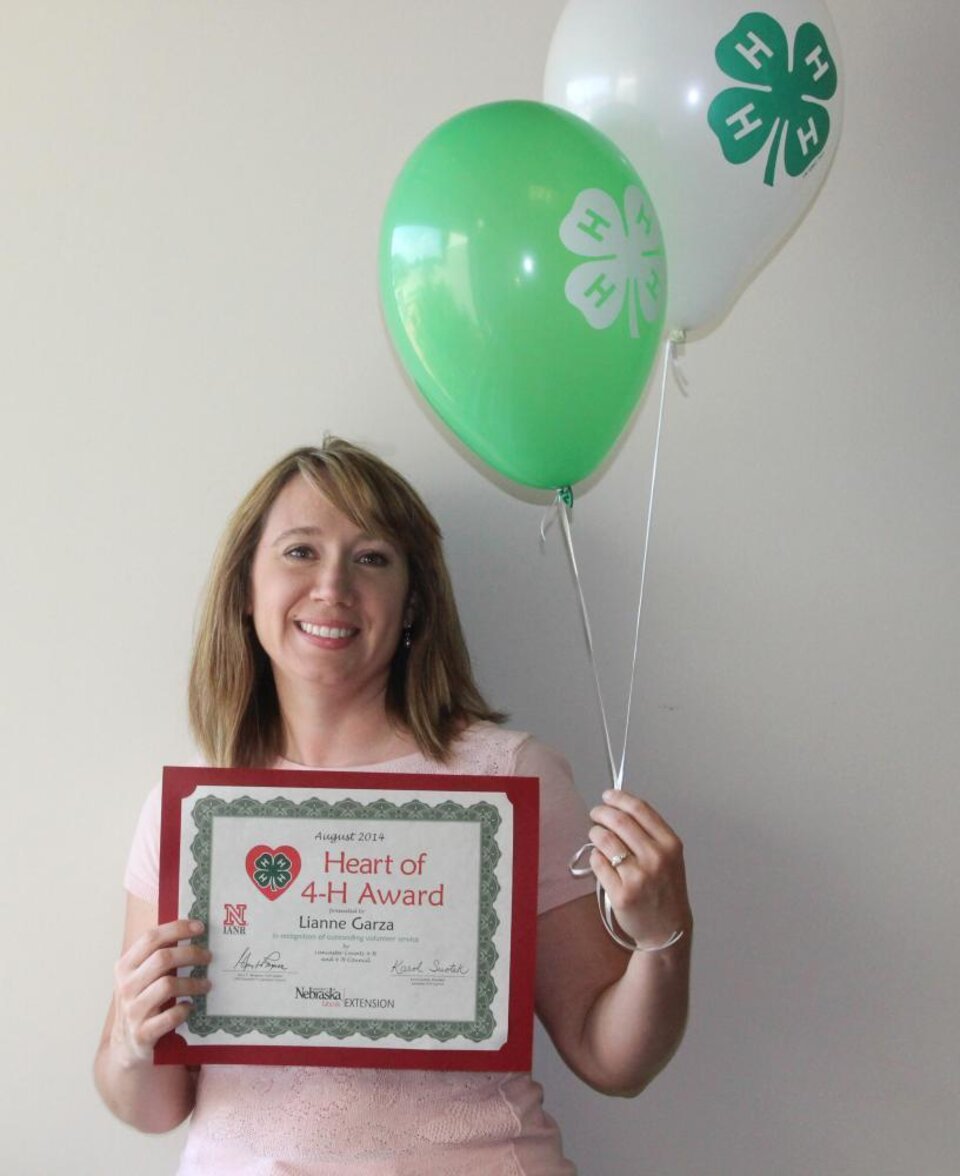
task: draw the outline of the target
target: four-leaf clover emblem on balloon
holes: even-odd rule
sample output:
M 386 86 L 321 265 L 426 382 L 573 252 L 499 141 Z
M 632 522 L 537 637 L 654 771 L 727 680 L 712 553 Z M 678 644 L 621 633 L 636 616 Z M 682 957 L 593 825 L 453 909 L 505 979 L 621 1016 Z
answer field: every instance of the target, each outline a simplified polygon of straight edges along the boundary
M 642 333 L 641 318 L 647 323 L 655 323 L 663 313 L 666 296 L 666 265 L 660 227 L 650 200 L 642 188 L 632 185 L 625 190 L 622 210 L 615 199 L 605 191 L 595 188 L 582 190 L 575 198 L 571 209 L 560 225 L 560 238 L 566 249 L 588 259 L 574 268 L 564 284 L 567 300 L 582 313 L 591 327 L 600 331 L 611 327 L 627 305 L 630 336 L 638 339 Z
M 836 64 L 820 29 L 810 21 L 800 25 L 795 36 L 791 55 L 786 34 L 780 24 L 768 14 L 756 12 L 744 16 L 716 46 L 716 61 L 722 71 L 741 85 L 722 90 L 710 103 L 707 122 L 719 140 L 725 158 L 734 165 L 750 161 L 769 143 L 763 183 L 774 186 L 782 141 L 783 145 L 783 166 L 790 177 L 802 175 L 823 151 L 830 133 L 830 114 L 825 104 L 835 94 L 838 82 Z
M 253 883 L 262 894 L 271 901 L 275 900 L 288 889 L 300 872 L 301 860 L 299 852 L 293 846 L 285 845 L 273 848 L 263 844 L 254 847 L 247 853 L 245 862 L 247 873 Z

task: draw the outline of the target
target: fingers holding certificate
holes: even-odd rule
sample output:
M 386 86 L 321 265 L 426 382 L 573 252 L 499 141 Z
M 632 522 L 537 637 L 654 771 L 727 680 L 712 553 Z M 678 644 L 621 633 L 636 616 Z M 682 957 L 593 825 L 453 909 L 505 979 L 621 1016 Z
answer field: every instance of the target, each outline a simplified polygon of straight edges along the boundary
M 158 1038 L 182 1024 L 191 1011 L 190 999 L 209 991 L 210 981 L 202 975 L 176 975 L 177 969 L 193 968 L 198 971 L 211 960 L 209 951 L 191 944 L 187 939 L 202 932 L 203 926 L 195 921 L 177 920 L 151 929 L 139 937 L 120 958 L 115 969 L 115 982 L 113 1033 L 118 1044 L 131 1060 L 140 1061 L 150 1058 Z

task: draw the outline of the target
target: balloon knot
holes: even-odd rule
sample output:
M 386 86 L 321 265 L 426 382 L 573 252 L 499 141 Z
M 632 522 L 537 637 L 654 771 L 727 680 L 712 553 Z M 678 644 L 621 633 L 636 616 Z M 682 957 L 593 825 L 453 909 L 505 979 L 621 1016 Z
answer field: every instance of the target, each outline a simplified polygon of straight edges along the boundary
M 558 488 L 557 493 L 557 498 L 565 504 L 568 509 L 573 509 L 574 497 L 572 487 L 568 485 Z

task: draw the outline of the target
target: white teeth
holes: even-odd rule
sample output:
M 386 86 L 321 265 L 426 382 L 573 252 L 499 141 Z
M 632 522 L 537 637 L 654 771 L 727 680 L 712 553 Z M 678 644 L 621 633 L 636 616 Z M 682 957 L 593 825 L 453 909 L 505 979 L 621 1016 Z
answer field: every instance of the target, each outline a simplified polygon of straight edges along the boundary
M 303 631 L 310 635 L 321 638 L 344 638 L 352 636 L 357 630 L 350 628 L 340 628 L 323 625 L 316 625 L 301 621 L 297 623 Z

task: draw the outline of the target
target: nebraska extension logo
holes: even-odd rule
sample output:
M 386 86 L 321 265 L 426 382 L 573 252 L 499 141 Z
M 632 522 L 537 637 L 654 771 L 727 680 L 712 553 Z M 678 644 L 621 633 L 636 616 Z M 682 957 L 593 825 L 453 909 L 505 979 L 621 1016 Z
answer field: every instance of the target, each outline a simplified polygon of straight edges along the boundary
M 245 935 L 247 926 L 246 913 L 248 903 L 240 903 L 236 904 L 224 903 L 224 913 L 222 927 L 223 935 Z

